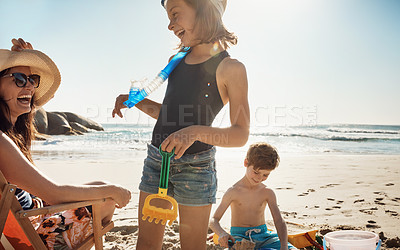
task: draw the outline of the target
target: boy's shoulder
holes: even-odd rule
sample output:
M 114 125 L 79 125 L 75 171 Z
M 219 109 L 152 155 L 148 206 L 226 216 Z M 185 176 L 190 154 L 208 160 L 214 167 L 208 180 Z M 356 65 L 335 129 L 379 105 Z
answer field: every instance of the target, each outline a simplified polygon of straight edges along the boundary
M 265 185 L 266 184 L 260 183 L 259 186 L 256 188 L 250 189 L 241 183 L 241 179 L 240 181 L 236 182 L 233 186 L 229 188 L 227 192 L 230 190 L 231 193 L 246 192 L 259 192 L 263 194 L 270 194 L 275 192 L 270 188 Z
M 268 195 L 275 194 L 274 190 L 264 185 L 264 186 L 262 190 L 266 195 Z
M 258 187 L 254 189 L 250 189 L 247 187 L 243 185 L 239 181 L 236 183 L 227 190 L 224 195 L 228 201 L 239 201 L 245 199 L 247 198 L 245 197 L 252 197 L 256 196 L 259 199 L 268 201 L 276 199 L 275 197 L 276 197 L 275 193 L 272 189 L 261 183 Z
M 230 187 L 229 186 L 228 190 L 225 192 L 230 195 L 237 193 L 239 190 L 240 192 L 240 186 L 239 181 L 237 182 Z
M 226 196 L 234 197 L 234 196 L 243 192 L 244 190 L 242 183 L 241 185 L 241 180 L 238 181 L 230 187 L 229 187 L 225 193 Z

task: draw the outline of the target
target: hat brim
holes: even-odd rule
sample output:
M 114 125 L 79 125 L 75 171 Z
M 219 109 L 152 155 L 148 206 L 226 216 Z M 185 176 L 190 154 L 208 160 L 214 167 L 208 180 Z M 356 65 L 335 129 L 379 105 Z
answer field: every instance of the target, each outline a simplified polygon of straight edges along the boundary
M 42 106 L 55 96 L 54 95 L 58 88 L 61 82 L 61 76 L 59 71 L 55 63 L 45 54 L 37 50 L 31 50 L 13 51 L 2 49 L 0 51 L 0 71 L 10 68 L 20 66 L 26 66 L 30 67 L 32 74 L 36 74 L 40 75 L 40 82 L 39 86 L 35 91 L 35 93 L 33 97 L 35 106 Z

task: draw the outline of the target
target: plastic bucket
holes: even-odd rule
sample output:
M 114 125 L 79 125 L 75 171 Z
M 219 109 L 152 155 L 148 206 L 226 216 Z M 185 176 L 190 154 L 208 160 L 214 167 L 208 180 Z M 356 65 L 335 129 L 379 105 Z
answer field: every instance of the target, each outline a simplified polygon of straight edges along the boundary
M 324 237 L 323 245 L 324 249 L 337 250 L 371 250 L 380 249 L 381 241 L 378 236 L 378 235 L 372 232 L 365 231 L 347 230 L 342 231 L 338 231 L 327 233 Z

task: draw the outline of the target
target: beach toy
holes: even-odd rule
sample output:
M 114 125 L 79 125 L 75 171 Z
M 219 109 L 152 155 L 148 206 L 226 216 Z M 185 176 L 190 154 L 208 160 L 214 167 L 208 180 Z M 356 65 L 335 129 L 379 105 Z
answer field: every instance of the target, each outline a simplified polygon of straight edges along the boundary
M 338 231 L 327 233 L 324 237 L 323 244 L 324 250 L 328 249 L 333 250 L 376 250 L 380 249 L 381 244 L 381 240 L 379 239 L 378 235 L 372 232 L 365 231 L 349 230 L 345 230 L 343 231 Z
M 174 56 L 163 70 L 149 83 L 145 87 L 141 88 L 134 85 L 133 81 L 129 92 L 129 96 L 128 100 L 124 102 L 124 105 L 130 108 L 132 107 L 145 98 L 162 84 L 166 80 L 177 65 L 186 55 L 190 49 L 190 47 L 183 47 L 180 52 L 179 52 Z
M 313 246 L 321 250 L 323 249 L 321 245 L 317 242 L 316 241 L 316 234 L 318 230 L 314 230 L 306 232 L 296 234 L 288 235 L 288 239 L 289 243 L 290 243 L 297 248 L 304 248 L 309 246 Z
M 176 219 L 178 214 L 177 209 L 178 205 L 175 199 L 167 195 L 170 163 L 170 159 L 174 154 L 175 149 L 171 152 L 162 151 L 160 145 L 159 150 L 162 157 L 162 161 L 158 194 L 152 194 L 146 197 L 144 205 L 142 211 L 143 216 L 142 219 L 145 220 L 148 218 L 149 222 L 152 222 L 155 218 L 155 223 L 158 224 L 160 220 L 164 226 L 169 219 L 169 226 Z M 172 209 L 166 209 L 150 205 L 150 201 L 154 199 L 162 199 L 168 201 L 173 205 Z
M 213 241 L 215 244 L 219 244 L 218 242 L 219 236 L 215 233 L 213 236 Z M 235 242 L 231 242 L 233 241 L 229 239 L 228 241 L 228 245 L 229 247 L 233 247 L 234 243 Z

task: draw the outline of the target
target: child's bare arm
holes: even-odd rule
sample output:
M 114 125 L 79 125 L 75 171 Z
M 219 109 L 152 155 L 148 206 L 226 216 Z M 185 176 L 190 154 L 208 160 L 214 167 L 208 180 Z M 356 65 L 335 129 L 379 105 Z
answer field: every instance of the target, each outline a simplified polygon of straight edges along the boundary
M 233 237 L 221 227 L 220 223 L 219 223 L 227 208 L 229 207 L 232 200 L 231 198 L 232 196 L 232 189 L 229 189 L 224 195 L 221 202 L 210 221 L 209 226 L 219 237 L 218 240 L 219 245 L 220 245 L 224 247 L 229 247 L 228 244 L 228 240 L 231 239 L 233 243 L 235 241 Z
M 134 106 L 151 117 L 155 119 L 157 119 L 161 108 L 161 104 L 153 101 L 146 98 Z M 128 100 L 129 95 L 127 94 L 120 94 L 116 99 L 114 108 L 112 112 L 112 117 L 116 117 L 114 116 L 117 115 L 122 118 L 123 116 L 121 110 L 127 108 L 123 103 Z
M 151 100 L 147 99 L 145 99 L 135 105 L 136 107 L 137 108 L 151 117 L 157 120 L 161 109 L 161 104 Z
M 281 245 L 281 249 L 288 249 L 288 236 L 286 224 L 284 220 L 281 215 L 280 211 L 278 207 L 275 193 L 271 190 L 269 189 L 267 190 L 268 194 L 268 204 L 271 214 L 273 218 L 275 227 L 276 227 L 277 233 L 280 240 Z

